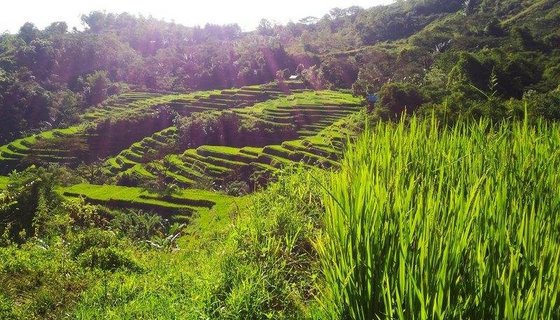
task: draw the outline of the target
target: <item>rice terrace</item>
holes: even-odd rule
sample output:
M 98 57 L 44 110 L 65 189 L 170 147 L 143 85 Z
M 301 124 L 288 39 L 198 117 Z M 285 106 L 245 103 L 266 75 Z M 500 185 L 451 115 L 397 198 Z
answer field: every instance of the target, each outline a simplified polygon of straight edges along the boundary
M 0 98 L 0 319 L 560 319 L 560 3 L 553 0 L 370 0 L 269 3 L 262 8 L 216 0 L 205 3 L 101 3 L 95 8 L 62 0 L 33 4 L 40 10 L 28 16 L 22 3 L 0 12 Z

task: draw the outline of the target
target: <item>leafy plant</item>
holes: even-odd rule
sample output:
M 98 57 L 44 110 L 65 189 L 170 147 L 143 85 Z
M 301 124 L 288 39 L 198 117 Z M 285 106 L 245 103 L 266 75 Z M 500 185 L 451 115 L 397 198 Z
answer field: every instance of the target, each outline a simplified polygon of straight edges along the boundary
M 560 129 L 559 125 L 538 121 L 532 126 L 527 121 L 492 125 L 487 119 L 474 123 L 462 122 L 450 127 L 440 126 L 434 118 L 423 120 L 414 118 L 395 124 L 382 123 L 372 128 L 347 152 L 342 171 L 332 177 L 324 192 L 326 211 L 323 221 L 324 233 L 317 245 L 325 281 L 322 301 L 327 315 L 333 318 L 372 319 L 378 318 L 421 319 L 499 318 L 550 319 L 560 316 L 556 301 L 560 298 L 560 274 L 557 264 L 560 259 L 557 240 L 559 229 L 556 213 L 560 200 L 556 187 L 559 177 L 555 169 L 560 163 L 556 145 L 558 139 L 541 139 L 537 137 L 556 137 Z

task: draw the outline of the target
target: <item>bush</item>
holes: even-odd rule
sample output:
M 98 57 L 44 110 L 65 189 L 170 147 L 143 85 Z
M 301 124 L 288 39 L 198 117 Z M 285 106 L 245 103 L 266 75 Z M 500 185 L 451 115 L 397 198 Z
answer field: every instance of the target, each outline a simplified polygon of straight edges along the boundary
M 18 172 L 13 172 L 10 176 L 10 181 L 7 189 L 4 193 L 3 202 L 0 206 L 0 234 L 7 234 L 9 239 L 17 241 L 23 241 L 27 240 L 28 236 L 41 236 L 46 235 L 52 231 L 45 227 L 52 221 L 51 211 L 60 204 L 60 196 L 54 191 L 59 182 L 60 174 L 58 170 L 50 168 L 50 169 L 31 167 L 24 171 Z
M 537 118 L 541 117 L 545 119 L 554 120 L 560 120 L 560 92 L 556 91 L 545 93 L 538 93 L 534 91 L 528 91 L 524 96 L 522 101 L 524 108 L 526 104 L 528 114 L 532 118 Z
M 168 228 L 166 221 L 158 215 L 145 213 L 141 211 L 128 210 L 124 212 L 113 212 L 114 217 L 110 224 L 113 228 L 131 239 L 139 241 L 148 240 L 155 236 L 163 236 Z
M 114 233 L 110 231 L 106 231 L 98 229 L 89 229 L 78 235 L 76 239 L 72 243 L 70 249 L 71 255 L 75 258 L 92 248 L 109 248 L 117 243 L 117 239 Z
M 105 225 L 106 223 L 105 219 L 99 214 L 97 210 L 97 206 L 87 204 L 83 198 L 79 198 L 77 199 L 68 200 L 63 203 L 62 207 L 65 212 L 72 220 L 74 227 L 79 227 L 83 228 L 90 227 L 99 227 Z
M 381 89 L 379 98 L 381 106 L 387 109 L 391 116 L 399 116 L 402 112 L 412 113 L 423 103 L 424 99 L 422 95 L 415 86 L 404 83 L 386 83 Z
M 240 126 L 241 119 L 236 113 L 229 111 L 217 113 L 197 113 L 183 119 L 179 122 L 178 127 L 179 142 L 182 147 L 187 148 L 195 148 L 199 146 L 207 144 L 218 145 L 222 145 L 226 144 L 228 139 L 234 138 Z
M 151 178 L 142 175 L 134 171 L 130 172 L 126 172 L 118 176 L 117 180 L 116 185 L 120 186 L 133 187 L 137 187 L 141 186 L 146 185 L 152 181 Z
M 257 119 L 244 119 L 238 113 L 231 111 L 222 111 L 224 112 L 204 113 L 198 113 L 188 117 L 184 118 L 177 123 L 178 129 L 179 143 L 184 149 L 192 148 L 196 148 L 202 145 L 215 145 L 242 146 L 250 145 L 255 146 L 263 146 L 268 144 L 275 143 L 288 139 L 297 137 L 297 133 L 294 125 L 283 125 Z
M 12 307 L 14 303 L 7 297 L 1 292 L 0 293 L 0 319 L 10 320 L 14 319 L 13 320 L 17 319 L 17 317 L 13 311 Z
M 112 247 L 107 248 L 91 248 L 82 254 L 79 259 L 81 266 L 85 268 L 91 268 L 114 272 L 118 270 L 140 271 L 140 267 L 137 263 L 125 254 Z

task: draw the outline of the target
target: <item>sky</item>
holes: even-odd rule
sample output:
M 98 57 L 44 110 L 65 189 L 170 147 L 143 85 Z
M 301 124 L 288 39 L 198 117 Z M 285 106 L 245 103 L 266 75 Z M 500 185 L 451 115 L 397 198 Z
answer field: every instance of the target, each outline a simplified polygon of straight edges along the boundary
M 0 12 L 0 33 L 7 31 L 14 34 L 26 22 L 31 22 L 41 29 L 55 21 L 66 21 L 70 28 L 74 27 L 83 28 L 79 17 L 92 11 L 103 11 L 115 13 L 127 12 L 133 14 L 140 14 L 178 23 L 188 26 L 203 25 L 207 23 L 219 24 L 238 23 L 245 31 L 254 29 L 262 18 L 279 23 L 296 22 L 302 18 L 309 16 L 321 17 L 334 7 L 343 8 L 355 5 L 367 8 L 377 5 L 392 3 L 392 0 L 260 0 L 194 0 L 97 0 L 93 1 L 77 0 L 16 0 L 3 3 Z

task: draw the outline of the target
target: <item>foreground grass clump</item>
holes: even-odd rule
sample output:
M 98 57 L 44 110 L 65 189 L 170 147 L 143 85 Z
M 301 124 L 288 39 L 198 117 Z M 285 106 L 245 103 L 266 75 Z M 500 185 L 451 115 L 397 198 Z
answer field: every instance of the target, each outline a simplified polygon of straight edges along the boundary
M 321 202 L 319 181 L 323 180 L 326 171 L 318 170 L 307 170 L 302 167 L 294 171 L 287 169 L 285 174 L 278 177 L 278 182 L 271 185 L 266 191 L 257 193 L 251 196 L 249 206 L 234 219 L 227 247 L 218 266 L 220 272 L 206 305 L 209 319 L 309 319 L 314 313 L 314 305 L 310 303 L 318 293 L 316 282 L 319 270 L 315 251 L 312 244 L 317 235 L 318 226 L 323 209 Z
M 452 128 L 442 128 L 434 121 L 412 119 L 405 124 L 381 124 L 371 129 L 347 152 L 342 171 L 333 177 L 325 197 L 324 234 L 318 246 L 327 288 L 323 303 L 332 318 L 370 319 L 383 318 L 417 319 L 552 319 L 560 317 L 559 295 L 560 291 L 560 220 L 558 216 L 560 201 L 558 168 L 560 164 L 560 125 L 540 122 L 532 126 L 522 122 L 492 126 L 488 121 L 470 124 L 459 124 Z

